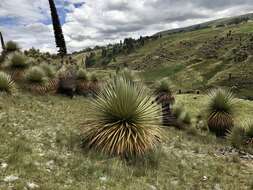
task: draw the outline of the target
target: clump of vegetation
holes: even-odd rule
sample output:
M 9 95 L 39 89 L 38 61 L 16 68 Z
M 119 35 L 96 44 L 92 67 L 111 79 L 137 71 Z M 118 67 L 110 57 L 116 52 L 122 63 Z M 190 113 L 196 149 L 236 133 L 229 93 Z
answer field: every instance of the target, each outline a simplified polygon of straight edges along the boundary
M 172 111 L 172 115 L 174 120 L 174 125 L 172 125 L 179 129 L 183 129 L 188 126 L 191 125 L 192 121 L 192 118 L 190 114 L 184 110 L 182 106 L 178 106 L 178 105 L 174 107 L 173 107 Z
M 35 67 L 31 67 L 27 72 L 26 76 L 26 80 L 31 83 L 41 84 L 45 82 L 46 78 L 46 75 L 42 68 L 37 66 L 33 66 Z
M 84 69 L 79 69 L 77 72 L 77 78 L 78 80 L 87 81 L 89 80 L 88 74 L 86 70 Z
M 22 54 L 18 53 L 16 55 L 15 53 L 11 59 L 10 63 L 10 67 L 14 69 L 24 69 L 28 67 L 28 65 L 25 58 Z
M 15 89 L 15 84 L 10 75 L 7 74 L 3 72 L 0 72 L 0 90 L 1 92 L 5 92 L 9 94 L 12 94 Z
M 222 89 L 214 89 L 216 90 L 212 90 L 209 94 L 210 99 L 208 105 L 208 116 L 209 114 L 208 120 L 208 124 L 209 130 L 215 134 L 220 137 L 226 136 L 227 132 L 231 130 L 234 125 L 233 115 L 234 111 L 234 106 L 235 100 L 234 102 L 234 97 L 233 92 Z
M 11 52 L 19 50 L 19 47 L 17 43 L 13 41 L 10 41 L 6 43 L 6 47 L 5 47 L 7 52 Z
M 41 67 L 45 73 L 48 78 L 54 78 L 56 74 L 56 72 L 53 66 L 52 66 L 48 64 L 42 64 Z
M 251 146 L 253 149 L 253 121 L 251 120 L 244 122 L 239 126 L 235 126 L 229 133 L 227 138 L 235 148 L 240 148 L 248 146 Z
M 127 79 L 128 80 L 133 82 L 137 80 L 137 77 L 133 71 L 128 69 L 129 68 L 125 68 L 121 70 L 120 70 L 118 74 L 123 77 Z
M 156 88 L 155 92 L 156 96 L 156 101 L 160 104 L 162 105 L 163 117 L 163 125 L 166 126 L 170 126 L 174 124 L 175 123 L 174 119 L 172 115 L 172 111 L 171 108 L 175 101 L 175 99 L 173 95 L 168 82 L 164 81 L 163 81 L 159 83 L 159 84 Z
M 84 144 L 90 147 L 109 155 L 117 155 L 125 158 L 129 158 L 143 155 L 146 153 L 155 149 L 157 145 L 162 139 L 160 126 L 160 108 L 157 104 L 153 103 L 153 99 L 148 90 L 144 87 L 139 85 L 133 84 L 128 80 L 120 77 L 121 78 L 116 78 L 104 88 L 92 102 L 91 111 L 90 111 L 92 119 L 89 123 L 91 127 L 84 133 Z
M 2 53 L 0 56 L 0 63 L 3 63 L 5 59 L 5 57 Z

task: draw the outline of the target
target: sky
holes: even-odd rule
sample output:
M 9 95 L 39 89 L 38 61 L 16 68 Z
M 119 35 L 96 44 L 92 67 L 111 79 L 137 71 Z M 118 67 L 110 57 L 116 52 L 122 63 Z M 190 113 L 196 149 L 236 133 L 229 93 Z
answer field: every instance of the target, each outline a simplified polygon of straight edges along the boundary
M 160 31 L 196 24 L 214 19 L 238 15 L 253 12 L 253 0 L 55 0 L 62 26 L 68 50 L 71 52 L 98 45 L 103 45 L 111 43 L 116 43 L 127 37 L 135 37 L 150 35 Z M 56 52 L 54 37 L 48 0 L 0 0 L 0 31 L 3 33 L 5 41 L 12 40 L 18 42 L 23 49 L 27 49 L 34 47 L 43 51 Z

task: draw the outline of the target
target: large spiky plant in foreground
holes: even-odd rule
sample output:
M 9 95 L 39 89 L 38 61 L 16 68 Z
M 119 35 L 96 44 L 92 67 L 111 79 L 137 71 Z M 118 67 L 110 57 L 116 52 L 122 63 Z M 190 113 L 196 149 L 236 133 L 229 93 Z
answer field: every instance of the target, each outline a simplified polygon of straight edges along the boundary
M 5 44 L 2 33 L 1 32 L 0 30 L 0 38 L 2 49 L 3 52 L 5 52 Z
M 228 132 L 234 125 L 233 115 L 234 111 L 234 106 L 235 100 L 232 92 L 222 89 L 214 89 L 216 90 L 212 90 L 209 94 L 210 100 L 209 99 L 208 112 L 209 115 L 208 120 L 208 126 L 211 132 L 215 133 L 217 137 L 218 136 L 225 136 Z
M 63 34 L 61 25 L 57 11 L 54 1 L 55 0 L 49 0 L 49 2 L 51 13 L 52 20 L 53 26 L 55 37 L 56 46 L 59 48 L 59 53 L 62 57 L 63 56 L 67 54 L 67 50 L 65 41 L 64 36 Z
M 3 72 L 0 72 L 0 92 L 6 92 L 4 93 L 12 94 L 13 93 L 15 89 L 15 85 L 13 80 L 12 80 L 11 76 L 10 76 L 7 74 Z
M 92 102 L 91 109 L 91 120 L 89 123 L 88 128 L 84 134 L 84 145 L 110 155 L 117 155 L 126 158 L 136 157 L 144 155 L 147 152 L 154 150 L 156 146 L 161 140 L 161 128 L 159 128 L 160 122 L 160 107 L 156 104 L 153 103 L 153 99 L 148 90 L 144 87 L 140 85 L 136 85 L 124 78 L 116 78 L 104 88 Z

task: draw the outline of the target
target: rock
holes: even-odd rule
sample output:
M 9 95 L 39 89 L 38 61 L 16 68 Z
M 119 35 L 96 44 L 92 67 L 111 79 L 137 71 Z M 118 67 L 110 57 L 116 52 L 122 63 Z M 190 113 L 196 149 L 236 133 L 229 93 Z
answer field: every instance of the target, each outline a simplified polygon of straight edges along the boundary
M 17 180 L 20 178 L 17 176 L 12 175 L 5 177 L 3 181 L 6 182 L 12 182 Z
M 214 189 L 215 190 L 222 190 L 222 189 L 219 184 L 215 184 Z
M 157 188 L 153 185 L 149 184 L 146 186 L 148 186 L 150 190 L 157 190 Z
M 6 163 L 1 163 L 1 167 L 2 169 L 6 169 L 8 166 L 8 164 Z
M 29 183 L 28 181 L 27 185 L 28 189 L 34 189 L 39 188 L 39 185 L 38 185 L 34 183 Z
M 102 181 L 107 181 L 107 177 L 105 176 L 103 177 L 98 178 Z
M 202 180 L 205 181 L 207 181 L 208 177 L 207 179 L 207 176 L 203 176 Z

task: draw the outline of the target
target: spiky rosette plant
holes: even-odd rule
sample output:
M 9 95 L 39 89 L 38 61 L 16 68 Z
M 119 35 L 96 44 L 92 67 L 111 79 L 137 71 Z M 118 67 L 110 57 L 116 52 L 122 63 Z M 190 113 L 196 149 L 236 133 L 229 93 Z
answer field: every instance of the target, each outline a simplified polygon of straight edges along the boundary
M 26 80 L 31 83 L 36 84 L 42 84 L 44 83 L 46 79 L 46 75 L 42 68 L 37 66 L 33 66 L 35 67 L 32 67 L 27 71 L 26 76 Z
M 9 52 L 18 51 L 19 49 L 19 47 L 17 43 L 13 41 L 8 41 L 6 44 L 5 48 L 7 52 Z
M 247 145 L 252 147 L 253 149 L 253 121 L 251 120 L 247 120 L 249 121 L 242 122 L 239 126 L 235 126 L 229 133 L 227 137 L 227 138 L 234 147 L 239 148 L 244 147 L 242 146 L 247 146 Z
M 134 84 L 124 78 L 115 78 L 112 82 L 105 86 L 104 88 L 92 102 L 91 109 L 91 120 L 88 128 L 84 134 L 84 144 L 89 147 L 109 155 L 117 155 L 125 158 L 129 158 L 141 156 L 150 151 L 154 150 L 162 138 L 161 133 L 161 128 L 159 128 L 160 122 L 160 108 L 157 104 L 153 103 L 153 99 L 148 90 L 143 86 Z
M 0 72 L 0 92 L 9 93 L 7 94 L 12 94 L 14 92 L 15 88 L 15 84 L 10 75 L 7 74 L 3 72 Z
M 156 96 L 156 100 L 158 103 L 162 105 L 163 115 L 163 125 L 166 126 L 171 126 L 175 123 L 175 119 L 172 114 L 171 107 L 174 104 L 175 100 L 174 96 L 173 95 L 168 82 L 164 81 L 161 81 L 157 86 L 155 92 Z
M 208 126 L 210 131 L 216 134 L 216 136 L 222 137 L 226 135 L 231 129 L 234 125 L 233 115 L 234 111 L 234 105 L 235 101 L 233 93 L 229 91 L 222 89 L 214 89 L 216 90 L 212 90 L 209 94 L 210 99 L 208 105 L 208 115 L 209 113 L 208 122 Z
M 77 72 L 77 79 L 83 81 L 88 81 L 89 79 L 87 71 L 84 69 L 79 69 Z

